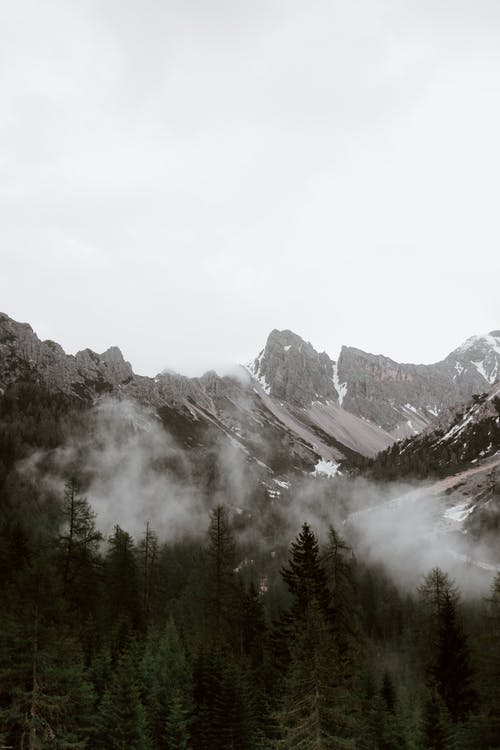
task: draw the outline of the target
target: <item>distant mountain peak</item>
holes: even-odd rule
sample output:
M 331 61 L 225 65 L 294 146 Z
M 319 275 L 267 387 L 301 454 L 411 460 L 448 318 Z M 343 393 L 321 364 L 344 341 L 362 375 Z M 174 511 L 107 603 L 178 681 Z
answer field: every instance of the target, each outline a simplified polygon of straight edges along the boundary
M 460 346 L 449 355 L 448 359 L 455 359 L 457 371 L 461 377 L 468 366 L 474 367 L 477 373 L 490 385 L 496 382 L 500 377 L 500 331 L 495 330 L 486 334 L 471 336 Z
M 334 363 L 326 353 L 318 353 L 311 344 L 290 330 L 274 330 L 269 334 L 265 347 L 248 367 L 249 371 L 267 393 L 296 407 L 307 408 L 315 401 L 338 401 L 338 395 L 334 383 Z

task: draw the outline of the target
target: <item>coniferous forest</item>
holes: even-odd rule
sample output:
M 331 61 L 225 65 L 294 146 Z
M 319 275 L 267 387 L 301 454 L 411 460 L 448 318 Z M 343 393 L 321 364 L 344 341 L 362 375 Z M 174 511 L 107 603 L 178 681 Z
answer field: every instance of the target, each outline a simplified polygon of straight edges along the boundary
M 249 750 L 412 749 L 453 750 L 500 748 L 500 574 L 494 578 L 488 595 L 466 596 L 444 570 L 433 567 L 413 590 L 399 587 L 382 568 L 365 560 L 346 542 L 341 528 L 299 523 L 294 538 L 278 541 L 270 552 L 238 532 L 233 515 L 223 502 L 207 509 L 205 534 L 166 541 L 146 518 L 139 534 L 117 524 L 106 537 L 99 529 L 99 520 L 86 497 L 84 469 L 65 478 L 64 489 L 49 500 L 15 472 L 17 463 L 38 447 L 53 448 L 63 443 L 70 429 L 82 416 L 75 405 L 31 386 L 12 387 L 1 399 L 0 660 L 0 747 L 27 750 L 42 748 L 116 750 Z

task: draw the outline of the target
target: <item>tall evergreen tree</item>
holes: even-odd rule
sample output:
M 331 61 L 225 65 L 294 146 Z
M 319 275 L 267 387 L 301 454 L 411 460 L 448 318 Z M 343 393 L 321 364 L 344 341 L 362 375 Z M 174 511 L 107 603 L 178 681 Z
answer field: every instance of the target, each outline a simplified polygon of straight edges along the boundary
M 325 569 L 322 564 L 320 557 L 318 540 L 308 524 L 304 523 L 297 539 L 292 542 L 288 566 L 282 569 L 281 575 L 293 599 L 291 611 L 293 618 L 300 621 L 306 611 L 309 604 L 314 600 L 318 603 L 324 614 L 328 614 L 330 596 L 327 585 Z
M 229 522 L 226 509 L 222 506 L 218 506 L 210 513 L 210 523 L 208 533 L 208 548 L 206 554 L 206 568 L 205 572 L 206 588 L 205 600 L 206 606 L 206 622 L 209 640 L 231 643 L 234 648 L 238 648 L 241 640 L 241 623 L 238 616 L 242 609 L 243 590 L 239 579 L 235 571 L 236 565 L 236 546 Z
M 62 582 L 49 558 L 39 553 L 20 573 L 8 594 L 0 615 L 0 725 L 7 735 L 7 744 L 32 750 L 48 746 L 77 749 L 85 747 L 90 734 L 93 694 L 85 672 L 81 651 L 69 628 L 69 621 L 62 597 Z
M 326 615 L 317 601 L 313 598 L 308 605 L 291 646 L 291 662 L 286 681 L 284 698 L 277 718 L 282 734 L 276 745 L 287 750 L 336 750 L 355 747 L 356 726 L 352 711 L 350 691 L 346 688 L 342 673 L 343 667 Z
M 119 647 L 125 647 L 131 629 L 139 629 L 142 624 L 142 611 L 140 599 L 139 574 L 133 538 L 116 524 L 113 535 L 109 537 L 109 548 L 105 560 L 107 611 L 111 628 L 118 633 Z
M 189 744 L 188 715 L 185 706 L 185 699 L 179 689 L 174 691 L 171 699 L 168 713 L 166 718 L 162 737 L 164 741 L 165 750 L 188 750 Z
M 65 591 L 75 588 L 76 579 L 80 576 L 89 575 L 89 565 L 96 556 L 98 545 L 102 538 L 101 533 L 96 528 L 95 521 L 96 515 L 90 506 L 86 498 L 79 495 L 76 480 L 72 479 L 66 483 L 62 508 L 63 518 L 63 528 L 59 537 L 59 545 L 61 552 L 63 564 L 63 578 Z
M 159 552 L 158 539 L 156 533 L 151 528 L 149 521 L 146 524 L 146 530 L 137 548 L 137 553 L 139 569 L 140 589 L 142 608 L 146 623 L 149 623 L 153 615 L 159 591 L 158 581 L 159 575 Z
M 453 722 L 464 721 L 476 705 L 477 697 L 472 686 L 472 672 L 469 651 L 466 638 L 458 620 L 457 609 L 459 601 L 459 595 L 455 585 L 440 569 L 436 568 L 428 575 L 419 590 L 427 611 L 426 644 L 427 657 L 426 680 L 427 688 L 431 696 L 436 693 Z M 439 702 L 433 699 L 436 706 Z
M 149 741 L 147 733 L 145 709 L 141 702 L 136 666 L 130 653 L 124 653 L 120 658 L 109 685 L 104 695 L 99 708 L 97 746 L 103 750 L 149 750 Z
M 140 666 L 141 681 L 151 740 L 153 749 L 161 750 L 164 746 L 164 737 L 167 724 L 172 727 L 183 715 L 187 715 L 189 708 L 189 696 L 191 692 L 191 670 L 173 619 L 169 618 L 163 630 L 149 632 Z M 177 704 L 175 722 L 168 724 L 168 718 L 174 704 Z
M 358 605 L 356 591 L 353 554 L 351 549 L 345 541 L 331 525 L 329 532 L 327 542 L 321 556 L 321 561 L 325 570 L 327 583 L 330 594 L 330 615 L 339 636 L 346 641 L 356 641 L 359 636 L 359 624 L 357 615 Z
M 256 670 L 261 667 L 264 659 L 264 650 L 267 627 L 266 626 L 264 610 L 260 595 L 253 581 L 251 581 L 244 598 L 242 643 L 244 652 L 248 655 L 253 669 Z
M 492 581 L 490 593 L 486 603 L 485 619 L 483 633 L 481 637 L 480 649 L 482 666 L 482 673 L 481 690 L 484 703 L 483 732 L 483 746 L 488 747 L 495 747 L 495 743 L 500 746 L 500 699 L 500 571 Z

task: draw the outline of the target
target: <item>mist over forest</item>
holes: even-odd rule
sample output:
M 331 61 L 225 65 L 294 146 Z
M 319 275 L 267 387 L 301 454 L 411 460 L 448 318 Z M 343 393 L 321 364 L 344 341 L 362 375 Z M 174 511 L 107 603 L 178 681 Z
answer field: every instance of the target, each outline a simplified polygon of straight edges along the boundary
M 156 411 L 129 400 L 103 397 L 89 407 L 31 385 L 13 385 L 1 396 L 1 498 L 0 561 L 3 586 L 0 620 L 0 736 L 5 747 L 67 747 L 218 750 L 224 748 L 495 748 L 499 735 L 498 693 L 500 592 L 493 540 L 442 529 L 442 498 L 433 497 L 430 480 L 380 481 L 351 470 L 327 478 L 294 470 L 280 476 L 267 467 L 265 449 L 258 462 L 225 436 L 209 444 L 183 444 Z

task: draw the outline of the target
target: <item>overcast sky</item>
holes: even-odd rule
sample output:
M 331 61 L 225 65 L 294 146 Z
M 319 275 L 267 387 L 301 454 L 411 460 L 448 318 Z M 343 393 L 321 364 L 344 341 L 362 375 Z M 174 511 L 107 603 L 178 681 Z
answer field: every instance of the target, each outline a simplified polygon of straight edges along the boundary
M 246 361 L 260 351 L 271 328 L 290 328 L 335 357 L 344 343 L 405 361 L 431 362 L 440 359 L 469 335 L 500 328 L 500 3 L 496 0 L 262 0 L 32 0 L 2 0 L 0 7 L 0 309 L 16 319 L 30 323 L 41 337 L 55 339 L 70 353 L 87 346 L 99 352 L 116 343 L 137 372 L 152 375 L 167 366 L 190 374 L 233 361 Z

